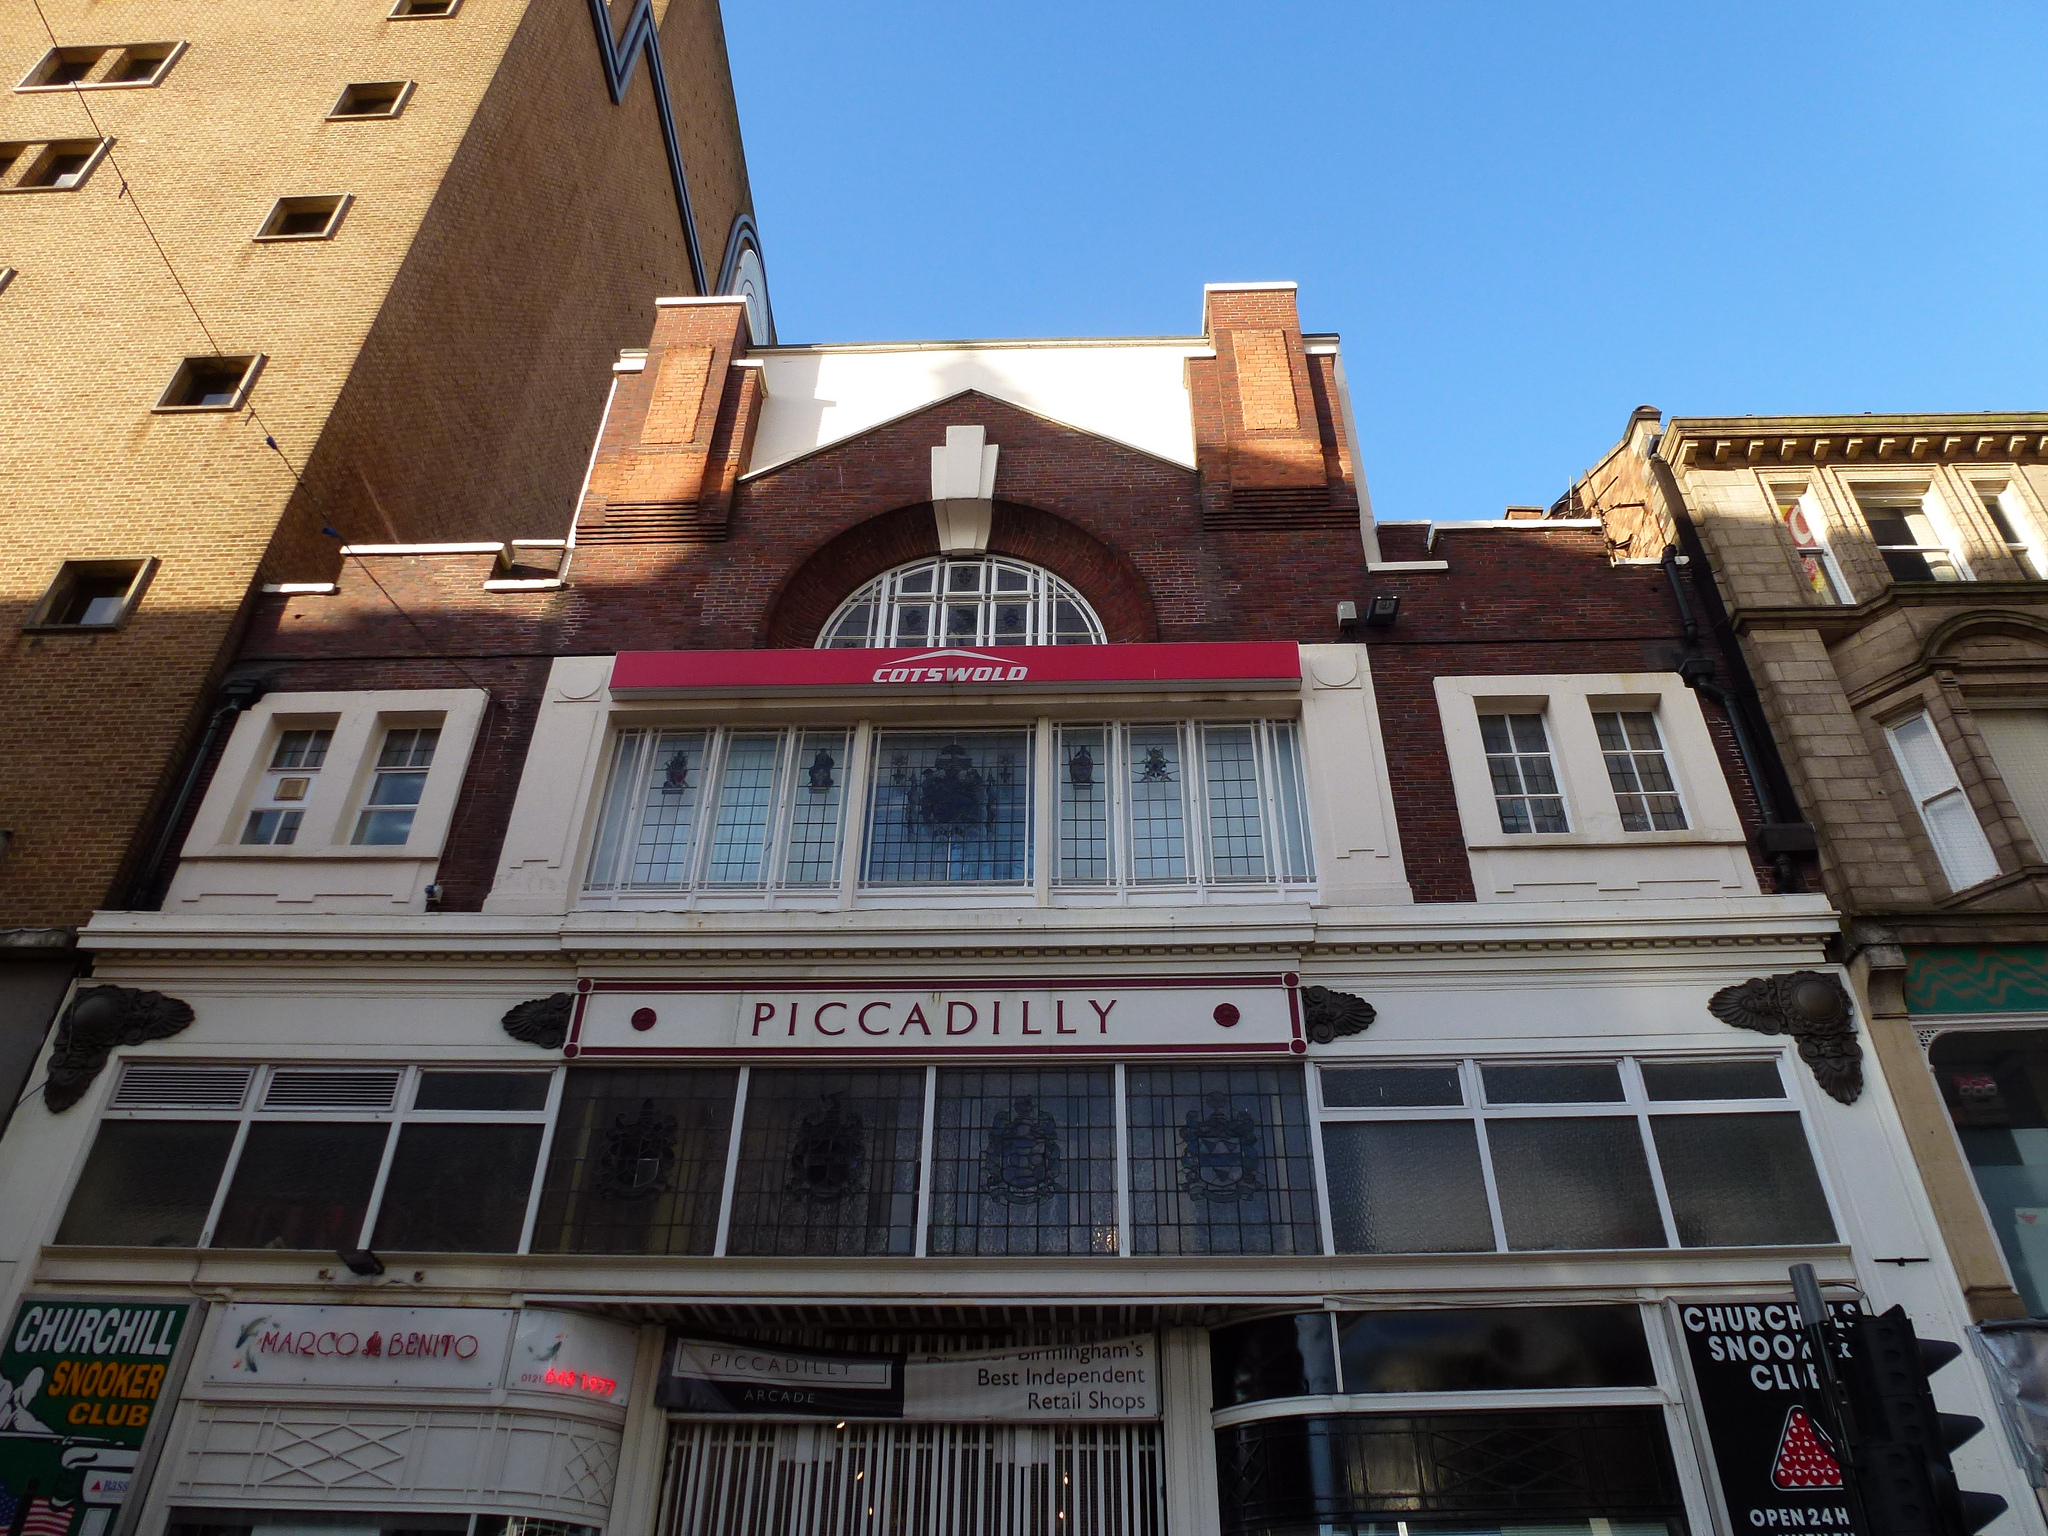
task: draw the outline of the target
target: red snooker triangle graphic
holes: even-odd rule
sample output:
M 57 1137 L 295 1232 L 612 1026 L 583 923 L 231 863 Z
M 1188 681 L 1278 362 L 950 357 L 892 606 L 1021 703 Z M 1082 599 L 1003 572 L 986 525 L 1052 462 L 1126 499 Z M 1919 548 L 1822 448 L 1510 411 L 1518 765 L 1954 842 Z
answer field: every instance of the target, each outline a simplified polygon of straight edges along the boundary
M 1771 1479 L 1774 1486 L 1781 1490 L 1841 1488 L 1843 1484 L 1841 1469 L 1829 1440 L 1803 1406 L 1793 1406 L 1789 1411 L 1773 1465 Z

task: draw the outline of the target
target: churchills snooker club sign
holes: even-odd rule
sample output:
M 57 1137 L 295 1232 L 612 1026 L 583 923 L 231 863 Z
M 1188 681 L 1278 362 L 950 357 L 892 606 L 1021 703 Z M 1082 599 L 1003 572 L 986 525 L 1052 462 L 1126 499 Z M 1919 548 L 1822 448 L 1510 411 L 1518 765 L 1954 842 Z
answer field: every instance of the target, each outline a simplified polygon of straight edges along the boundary
M 579 992 L 565 1055 L 584 1059 L 755 1058 L 765 1055 L 892 1057 L 1139 1056 L 1148 1054 L 1289 1056 L 1306 1052 L 1297 976 L 1292 972 L 1186 981 L 1137 979 L 958 982 L 925 980 L 767 983 L 739 989 L 727 982 L 673 983 L 584 981 Z

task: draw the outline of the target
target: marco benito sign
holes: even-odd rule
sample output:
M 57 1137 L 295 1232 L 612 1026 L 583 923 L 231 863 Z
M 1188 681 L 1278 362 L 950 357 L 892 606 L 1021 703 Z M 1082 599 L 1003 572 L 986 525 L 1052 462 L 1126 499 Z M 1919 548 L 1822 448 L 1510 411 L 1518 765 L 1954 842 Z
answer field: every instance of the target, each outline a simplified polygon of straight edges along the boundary
M 1677 1305 L 1697 1395 L 1731 1528 L 1737 1532 L 1762 1531 L 1784 1536 L 1857 1536 L 1844 1493 L 1838 1447 L 1831 1440 L 1819 1372 L 1795 1305 L 1784 1298 Z M 1856 1302 L 1829 1302 L 1838 1318 L 1856 1314 Z
M 1110 979 L 807 981 L 736 987 L 728 982 L 583 981 L 564 1054 L 592 1058 L 757 1058 L 765 1054 L 816 1056 L 1129 1056 L 1156 1053 L 1286 1056 L 1307 1051 L 1295 973 L 1193 980 Z
M 488 1391 L 498 1386 L 505 1372 L 515 1313 L 509 1309 L 307 1305 L 238 1303 L 222 1308 L 202 1377 L 207 1385 L 217 1387 L 357 1387 Z
M 0 1521 L 21 1536 L 99 1536 L 125 1499 L 158 1408 L 174 1397 L 173 1364 L 192 1315 L 192 1303 L 27 1297 L 17 1307 L 0 1352 Z
M 671 1411 L 718 1416 L 935 1421 L 1153 1420 L 1160 1416 L 1156 1344 L 1151 1334 L 1090 1343 L 941 1355 L 854 1354 L 685 1336 L 670 1339 L 657 1400 Z

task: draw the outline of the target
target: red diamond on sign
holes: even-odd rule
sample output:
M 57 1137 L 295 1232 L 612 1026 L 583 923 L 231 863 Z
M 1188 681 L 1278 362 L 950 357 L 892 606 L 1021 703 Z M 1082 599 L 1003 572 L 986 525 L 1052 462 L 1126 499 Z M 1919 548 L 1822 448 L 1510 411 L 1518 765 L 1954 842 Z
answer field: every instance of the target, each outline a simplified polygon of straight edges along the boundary
M 1843 1486 L 1842 1474 L 1831 1443 L 1804 1407 L 1794 1406 L 1789 1410 L 1772 1470 L 1772 1484 L 1780 1490 L 1839 1488 Z

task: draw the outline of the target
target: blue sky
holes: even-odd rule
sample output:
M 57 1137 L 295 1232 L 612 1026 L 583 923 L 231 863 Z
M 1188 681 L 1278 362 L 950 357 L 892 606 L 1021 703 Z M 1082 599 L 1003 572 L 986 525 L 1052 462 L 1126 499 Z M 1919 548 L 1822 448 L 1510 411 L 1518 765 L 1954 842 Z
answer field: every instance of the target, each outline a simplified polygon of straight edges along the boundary
M 1368 477 L 1380 517 L 1495 517 L 1506 504 L 1552 500 L 1614 441 L 1639 402 L 1680 414 L 2046 409 L 2048 191 L 2048 8 L 2038 4 L 1521 5 L 1497 3 L 1092 3 L 726 0 L 726 23 L 779 331 L 784 341 L 1195 332 L 1204 280 L 1296 279 L 1306 328 L 1342 333 Z

